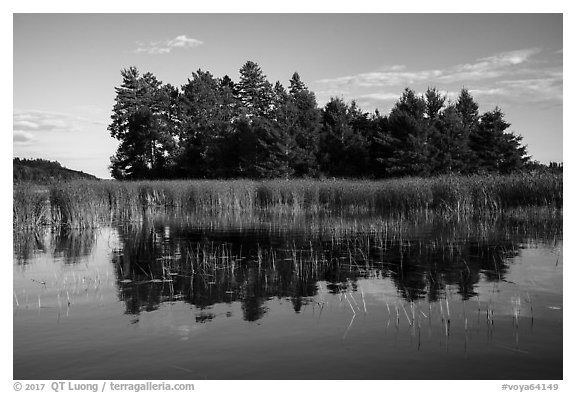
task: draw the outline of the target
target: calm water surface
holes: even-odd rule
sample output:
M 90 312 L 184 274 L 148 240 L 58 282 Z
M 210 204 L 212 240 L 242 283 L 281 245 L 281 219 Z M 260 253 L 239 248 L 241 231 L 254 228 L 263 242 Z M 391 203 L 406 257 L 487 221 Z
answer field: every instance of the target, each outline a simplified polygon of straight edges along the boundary
M 529 224 L 511 222 L 455 223 L 424 221 L 404 222 L 354 218 L 276 219 L 268 218 L 235 221 L 209 220 L 200 221 L 157 218 L 147 222 L 80 231 L 62 230 L 15 234 L 13 279 L 14 379 L 491 379 L 562 379 L 562 236 L 561 223 Z

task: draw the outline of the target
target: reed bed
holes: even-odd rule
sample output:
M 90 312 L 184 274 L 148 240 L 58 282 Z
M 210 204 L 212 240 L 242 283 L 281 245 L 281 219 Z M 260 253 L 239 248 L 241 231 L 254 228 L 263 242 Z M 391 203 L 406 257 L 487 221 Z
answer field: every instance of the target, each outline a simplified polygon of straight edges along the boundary
M 35 228 L 48 223 L 50 215 L 49 191 L 40 187 L 34 187 L 19 185 L 14 187 L 13 194 L 13 226 L 17 228 L 27 227 L 31 227 Z
M 83 228 L 124 221 L 139 221 L 156 212 L 172 212 L 183 215 L 209 214 L 223 216 L 259 214 L 264 211 L 290 215 L 309 214 L 376 214 L 401 218 L 413 214 L 433 214 L 450 218 L 500 214 L 509 209 L 528 209 L 536 207 L 546 207 L 556 211 L 562 210 L 563 175 L 551 174 L 534 175 L 517 174 L 508 176 L 446 176 L 431 178 L 409 178 L 378 181 L 348 180 L 276 180 L 260 181 L 242 180 L 220 181 L 147 181 L 128 182 L 110 181 L 74 181 L 41 188 L 18 184 L 13 187 L 13 224 L 15 228 L 36 227 L 40 225 L 51 225 Z

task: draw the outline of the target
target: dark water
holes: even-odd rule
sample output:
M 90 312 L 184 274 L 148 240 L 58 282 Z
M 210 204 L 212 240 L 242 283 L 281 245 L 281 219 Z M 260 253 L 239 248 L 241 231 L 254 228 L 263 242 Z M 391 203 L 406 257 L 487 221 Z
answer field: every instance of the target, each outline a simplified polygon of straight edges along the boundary
M 65 230 L 15 233 L 13 281 L 14 379 L 496 379 L 562 379 L 562 221 L 490 220 L 475 222 L 449 222 L 429 220 L 390 221 L 374 218 L 305 218 L 253 217 L 241 220 L 159 218 L 142 223 L 79 231 Z

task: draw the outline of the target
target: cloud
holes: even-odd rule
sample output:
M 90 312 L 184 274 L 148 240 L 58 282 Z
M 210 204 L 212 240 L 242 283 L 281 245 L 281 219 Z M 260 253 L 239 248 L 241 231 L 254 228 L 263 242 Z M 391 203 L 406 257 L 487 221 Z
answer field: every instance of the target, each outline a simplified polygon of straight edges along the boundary
M 385 101 L 395 101 L 399 99 L 401 95 L 402 94 L 388 93 L 368 93 L 370 94 L 366 94 L 358 96 L 359 101 L 360 100 L 366 100 Z
M 33 135 L 31 133 L 24 131 L 18 130 L 14 130 L 13 135 L 13 142 L 17 144 L 26 144 L 31 142 L 35 139 Z
M 175 38 L 163 41 L 158 41 L 147 43 L 139 42 L 137 48 L 133 52 L 137 54 L 148 54 L 152 55 L 161 54 L 165 54 L 170 53 L 173 49 L 178 48 L 194 48 L 199 46 L 203 44 L 203 42 L 199 40 L 194 38 L 190 38 L 185 35 L 180 35 Z
M 528 104 L 539 107 L 547 107 L 555 105 L 561 105 L 563 101 L 562 75 L 557 75 L 551 74 L 541 78 L 518 79 L 512 80 L 502 80 L 481 88 L 470 89 L 470 93 L 475 97 L 479 98 L 484 102 L 494 105 L 507 104 L 511 105 L 518 104 L 523 105 Z
M 522 70 L 521 66 L 530 61 L 536 55 L 542 51 L 536 48 L 531 49 L 519 50 L 501 53 L 491 56 L 482 58 L 473 63 L 457 65 L 445 71 L 439 76 L 438 80 L 445 83 L 464 81 L 475 81 L 492 79 L 526 71 L 526 69 Z
M 478 59 L 472 63 L 458 64 L 442 70 L 438 69 L 414 71 L 408 71 L 405 66 L 397 65 L 385 67 L 378 71 L 329 79 L 324 79 L 317 81 L 318 83 L 345 87 L 373 87 L 396 86 L 405 86 L 420 82 L 426 82 L 430 83 L 437 82 L 443 83 L 466 82 L 496 78 L 511 74 L 516 71 L 542 50 L 535 48 L 498 53 L 491 56 Z
M 463 65 L 465 68 L 482 69 L 492 68 L 502 66 L 515 65 L 524 63 L 537 54 L 541 52 L 541 49 L 537 48 L 529 48 L 531 49 L 518 50 L 500 53 L 487 57 L 479 59 L 476 63 Z
M 27 110 L 28 111 L 15 111 L 13 114 L 13 137 L 14 143 L 30 143 L 37 139 L 35 135 L 58 132 L 62 132 L 66 133 L 73 132 L 80 132 L 85 129 L 87 125 L 97 125 L 104 128 L 106 125 L 104 122 L 96 121 L 70 114 L 55 112 Z
M 18 129 L 23 130 L 31 130 L 29 129 L 35 130 L 39 128 L 39 124 L 35 123 L 35 122 L 23 119 L 19 119 L 19 120 L 14 119 L 13 126 Z
M 341 87 L 372 87 L 395 86 L 401 86 L 421 81 L 430 80 L 434 75 L 438 76 L 441 71 L 423 71 L 417 72 L 395 71 L 378 71 L 349 76 L 327 79 L 318 80 L 317 83 Z
M 391 93 L 371 93 L 360 95 L 354 98 L 350 94 L 350 100 L 354 99 L 360 106 L 362 108 L 378 108 L 381 110 L 392 107 L 393 104 L 400 98 L 401 94 Z
M 422 91 L 429 86 L 437 86 L 452 92 L 445 91 L 449 99 L 454 100 L 462 87 L 468 88 L 475 97 L 480 98 L 485 105 L 522 105 L 529 104 L 535 107 L 547 107 L 562 104 L 562 88 L 563 80 L 561 52 L 534 48 L 498 53 L 477 59 L 473 62 L 453 65 L 443 69 L 427 69 L 416 71 L 400 65 L 383 67 L 376 71 L 316 81 L 322 90 L 336 92 L 332 95 L 344 95 L 351 98 L 356 98 L 365 105 L 375 107 L 398 99 L 406 86 Z
M 29 113 L 22 113 L 14 114 L 13 127 L 14 130 L 27 131 L 42 131 L 65 130 L 69 130 L 73 127 L 66 123 L 65 119 L 47 114 L 33 113 L 27 112 Z

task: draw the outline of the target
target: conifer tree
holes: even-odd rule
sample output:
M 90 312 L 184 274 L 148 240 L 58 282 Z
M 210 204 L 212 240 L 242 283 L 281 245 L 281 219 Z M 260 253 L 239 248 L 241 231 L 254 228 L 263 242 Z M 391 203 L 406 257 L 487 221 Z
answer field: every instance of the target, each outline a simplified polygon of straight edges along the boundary
M 504 113 L 497 107 L 492 111 L 484 113 L 480 118 L 479 124 L 475 132 L 470 134 L 470 147 L 474 160 L 475 165 L 472 169 L 476 172 L 490 172 L 509 173 L 519 169 L 527 162 L 529 158 L 526 154 L 526 147 L 521 145 L 522 138 L 506 131 L 511 125 L 504 120 Z
M 341 98 L 331 98 L 324 108 L 322 116 L 322 131 L 319 150 L 319 159 L 321 168 L 325 175 L 336 177 L 355 177 L 366 176 L 365 170 L 368 160 L 368 147 L 367 142 L 363 135 L 353 128 L 354 121 L 360 116 L 364 116 L 354 101 L 349 106 Z
M 248 61 L 240 68 L 240 79 L 236 86 L 236 93 L 245 111 L 246 117 L 267 117 L 273 110 L 273 91 L 272 86 L 263 73 L 259 65 L 252 61 Z
M 441 95 L 436 88 L 428 88 L 425 94 L 425 100 L 426 104 L 425 111 L 426 116 L 430 122 L 434 121 L 439 117 L 441 112 L 445 106 L 446 96 Z
M 182 96 L 180 105 L 182 113 L 181 142 L 182 153 L 179 157 L 181 172 L 184 177 L 215 177 L 224 175 L 217 164 L 221 156 L 221 144 L 231 130 L 236 108 L 230 85 L 231 81 L 217 80 L 210 72 L 197 70 L 182 88 Z
M 317 105 L 316 98 L 313 92 L 309 91 L 305 84 L 300 79 L 299 74 L 295 72 L 290 81 L 289 95 L 287 103 L 288 115 L 286 125 L 287 131 L 294 143 L 294 156 L 290 164 L 296 176 L 314 176 L 318 174 L 319 167 L 317 159 L 320 129 L 320 111 Z
M 428 174 L 430 170 L 427 158 L 427 125 L 424 116 L 426 109 L 426 103 L 423 97 L 418 97 L 412 89 L 405 89 L 403 94 L 393 108 L 388 120 L 389 134 L 385 137 L 384 141 L 387 145 L 387 149 L 391 152 L 390 156 L 386 158 L 386 170 L 389 175 L 394 176 L 404 176 L 408 175 L 417 176 L 424 176 Z
M 499 108 L 480 115 L 477 104 L 467 89 L 462 89 L 455 103 L 451 103 L 435 88 L 429 88 L 421 97 L 409 88 L 405 89 L 387 117 L 377 111 L 371 115 L 361 110 L 353 100 L 349 105 L 339 98 L 331 98 L 322 110 L 318 108 L 315 95 L 310 91 L 297 72 L 293 73 L 287 90 L 279 81 L 273 87 L 256 63 L 248 60 L 240 69 L 240 79 L 237 84 L 227 76 L 216 78 L 210 72 L 199 70 L 179 89 L 169 84 L 164 85 L 151 73 L 140 74 L 135 67 L 121 70 L 122 84 L 116 88 L 116 100 L 108 132 L 120 142 L 110 166 L 113 177 L 119 179 L 167 178 L 172 177 L 195 178 L 279 178 L 317 176 L 352 177 L 423 176 L 448 173 L 508 173 L 525 168 L 529 158 L 521 137 L 507 131 L 510 126 Z
M 469 134 L 477 125 L 479 118 L 479 113 L 478 111 L 479 107 L 468 90 L 463 87 L 456 102 L 455 107 L 462 119 L 463 124 L 466 129 Z
M 111 136 L 119 140 L 120 144 L 115 155 L 111 159 L 111 173 L 114 178 L 124 179 L 159 178 L 168 176 L 166 164 L 172 158 L 176 144 L 175 139 L 176 125 L 174 115 L 174 105 L 175 93 L 169 85 L 165 86 L 150 73 L 146 73 L 141 76 L 135 66 L 121 71 L 123 79 L 122 85 L 116 89 L 116 102 L 113 109 L 112 122 L 108 127 Z
M 449 105 L 440 115 L 438 119 L 434 123 L 434 127 L 430 129 L 429 142 L 429 154 L 431 174 L 459 173 L 465 171 L 468 153 L 468 139 L 465 133 L 461 116 L 454 105 Z

